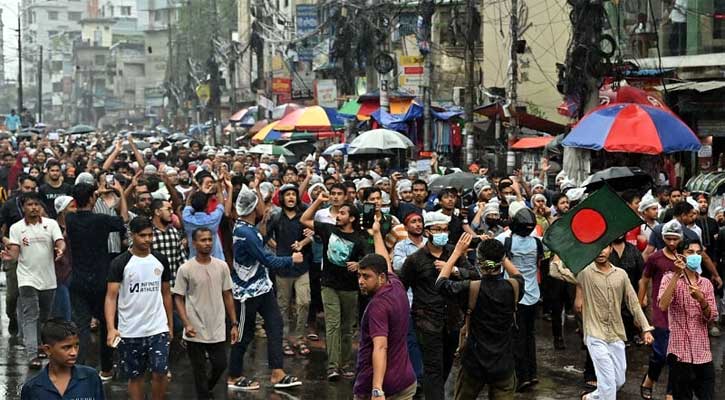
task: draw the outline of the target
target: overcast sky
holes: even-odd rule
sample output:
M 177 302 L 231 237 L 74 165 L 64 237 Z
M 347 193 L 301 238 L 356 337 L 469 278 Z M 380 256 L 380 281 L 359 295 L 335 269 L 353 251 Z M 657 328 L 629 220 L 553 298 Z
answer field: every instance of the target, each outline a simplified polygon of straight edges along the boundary
M 0 8 L 2 8 L 2 17 L 4 29 L 3 32 L 4 45 L 3 52 L 5 60 L 5 70 L 6 78 L 11 78 L 15 79 L 17 74 L 17 37 L 14 30 L 17 26 L 17 18 L 18 2 L 14 0 L 0 0 Z

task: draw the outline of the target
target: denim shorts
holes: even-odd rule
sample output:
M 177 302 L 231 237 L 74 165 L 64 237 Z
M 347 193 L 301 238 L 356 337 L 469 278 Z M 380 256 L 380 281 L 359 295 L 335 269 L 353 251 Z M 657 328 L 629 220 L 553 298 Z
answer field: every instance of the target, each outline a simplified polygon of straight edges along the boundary
M 122 338 L 118 347 L 120 359 L 121 370 L 124 376 L 129 379 L 137 378 L 143 376 L 148 369 L 153 373 L 166 374 L 168 370 L 169 338 L 169 333 L 162 333 L 151 336 L 138 338 Z

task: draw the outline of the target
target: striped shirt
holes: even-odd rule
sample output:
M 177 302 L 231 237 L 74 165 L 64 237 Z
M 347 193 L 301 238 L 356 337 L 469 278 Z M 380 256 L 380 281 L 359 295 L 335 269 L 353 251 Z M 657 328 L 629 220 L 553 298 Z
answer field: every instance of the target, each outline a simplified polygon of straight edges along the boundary
M 119 200 L 114 194 L 115 201 L 113 205 L 109 207 L 102 197 L 98 198 L 92 212 L 99 214 L 103 214 L 116 217 L 119 216 L 115 209 L 118 204 Z M 121 236 L 119 232 L 112 232 L 109 234 L 108 245 L 108 250 L 109 254 L 120 254 L 122 251 L 122 241 Z

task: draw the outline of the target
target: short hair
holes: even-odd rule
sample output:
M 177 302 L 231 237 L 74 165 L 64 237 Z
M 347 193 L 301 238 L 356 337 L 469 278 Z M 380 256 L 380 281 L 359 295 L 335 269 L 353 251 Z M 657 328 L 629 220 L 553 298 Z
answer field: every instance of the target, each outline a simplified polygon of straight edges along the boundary
M 368 254 L 359 261 L 359 269 L 370 269 L 377 274 L 386 274 L 388 269 L 388 263 L 386 259 L 382 256 L 378 254 Z
M 203 212 L 206 210 L 208 199 L 208 194 L 203 192 L 196 192 L 191 195 L 190 204 L 194 210 L 194 212 Z
M 338 182 L 333 184 L 330 189 L 330 192 L 335 189 L 340 190 L 344 193 L 346 192 L 346 185 Z
M 417 179 L 412 183 L 411 188 L 417 185 L 422 185 L 424 186 L 426 191 L 428 191 L 428 186 L 427 182 L 421 179 Z
M 676 188 L 671 188 L 669 192 L 671 196 L 672 192 L 678 191 L 676 192 L 680 192 L 681 195 L 683 192 L 683 190 L 679 188 L 678 188 L 674 187 Z
M 363 199 L 366 200 L 373 194 L 376 193 L 380 193 L 378 194 L 382 195 L 382 191 L 378 188 L 374 186 L 372 187 L 367 187 L 363 189 Z
M 625 202 L 629 204 L 633 203 L 635 199 L 641 199 L 641 196 L 638 191 L 637 191 L 633 189 L 631 189 L 624 191 L 621 195 L 621 197 Z
M 201 227 L 193 230 L 192 235 L 192 240 L 197 240 L 198 234 L 206 232 L 207 232 L 211 234 L 213 239 L 213 234 L 212 230 L 206 227 Z
M 70 337 L 79 335 L 79 330 L 77 326 L 74 322 L 65 320 L 61 318 L 52 318 L 44 323 L 41 330 L 41 340 L 43 344 L 51 345 L 64 340 Z
M 24 173 L 19 176 L 17 181 L 18 181 L 19 186 L 23 186 L 21 185 L 27 180 L 29 180 L 33 182 L 37 186 L 38 184 L 37 179 L 34 177 L 28 174 L 27 174 Z
M 150 193 L 156 192 L 159 189 L 161 180 L 159 179 L 161 178 L 155 175 L 151 175 L 153 176 L 148 176 L 146 179 L 146 185 Z
M 153 199 L 150 205 L 150 209 L 152 213 L 159 209 L 160 209 L 164 206 L 162 205 L 168 200 L 158 199 Z
M 554 194 L 554 195 L 552 199 L 552 205 L 556 206 L 562 198 L 567 198 L 568 201 L 568 196 L 564 193 L 559 193 L 561 192 Z
M 35 192 L 26 192 L 28 193 L 23 193 L 20 198 L 20 203 L 21 207 L 25 205 L 28 201 L 36 201 L 42 206 L 44 202 L 42 197 L 39 193 Z
M 294 173 L 296 175 L 298 175 L 298 171 L 294 166 L 288 165 L 288 166 L 284 168 L 282 172 L 282 176 L 286 175 L 287 172 L 290 171 Z
M 476 254 L 479 262 L 486 260 L 498 263 L 502 261 L 505 255 L 506 251 L 504 245 L 496 239 L 488 239 L 480 242 L 476 250 Z
M 82 208 L 88 205 L 96 190 L 95 186 L 87 183 L 78 183 L 73 187 L 72 192 L 72 196 L 76 202 L 77 206 Z
M 685 239 L 680 242 L 678 246 L 678 253 L 681 253 L 691 245 L 693 244 L 697 244 L 700 248 L 701 252 L 703 250 L 703 246 L 699 239 Z
M 673 211 L 673 215 L 676 217 L 681 216 L 687 214 L 692 210 L 694 209 L 694 206 L 686 201 L 680 201 L 674 205 L 672 209 Z
M 141 216 L 137 216 L 132 219 L 129 223 L 129 229 L 132 234 L 138 234 L 144 230 L 153 228 L 152 222 L 149 218 Z
M 663 186 L 659 186 L 654 189 L 653 194 L 654 196 L 658 196 L 661 194 L 669 194 L 671 190 L 671 187 L 668 185 L 661 185 Z
M 347 181 L 343 181 L 342 184 L 345 188 L 345 190 L 343 191 L 347 192 L 347 189 L 351 188 L 355 190 L 357 192 L 356 188 L 355 183 L 349 180 L 345 180 Z M 333 187 L 334 189 L 334 186 Z
M 59 161 L 54 159 L 50 159 L 52 160 L 47 161 L 45 166 L 47 170 L 49 170 L 53 167 L 56 167 L 61 168 L 61 165 Z

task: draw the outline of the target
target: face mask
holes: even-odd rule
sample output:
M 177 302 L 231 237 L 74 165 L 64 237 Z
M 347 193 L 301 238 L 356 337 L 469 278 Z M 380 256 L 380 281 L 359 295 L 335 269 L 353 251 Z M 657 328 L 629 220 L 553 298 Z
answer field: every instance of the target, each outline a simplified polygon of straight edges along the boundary
M 381 207 L 381 212 L 385 214 L 391 213 L 390 212 L 390 207 Z
M 487 226 L 492 227 L 494 227 L 498 225 L 500 221 L 499 219 L 487 218 L 484 219 L 484 220 Z
M 29 159 L 27 158 L 22 158 L 21 160 L 22 164 L 27 164 L 29 161 Z
M 445 232 L 443 233 L 439 233 L 433 234 L 432 241 L 432 243 L 436 246 L 441 247 L 445 246 L 448 242 L 448 234 L 449 233 Z
M 692 254 L 694 255 L 687 255 L 686 260 L 687 268 L 694 272 L 698 271 L 701 265 L 702 257 L 703 256 L 696 254 Z
M 24 167 L 23 170 L 23 172 L 27 174 L 28 172 L 29 174 L 30 168 L 31 167 Z
M 517 200 L 517 197 L 516 196 L 508 195 L 504 197 L 509 205 Z

